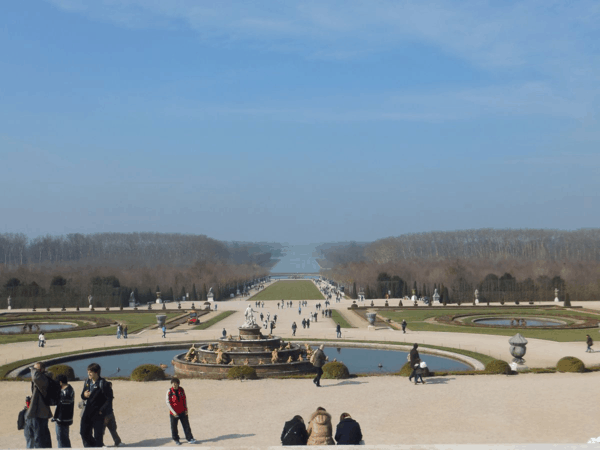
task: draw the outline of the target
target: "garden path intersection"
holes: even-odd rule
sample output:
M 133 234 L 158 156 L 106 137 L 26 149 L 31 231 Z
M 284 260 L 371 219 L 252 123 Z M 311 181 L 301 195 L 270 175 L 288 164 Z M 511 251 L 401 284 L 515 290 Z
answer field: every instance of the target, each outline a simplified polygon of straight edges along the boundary
M 190 405 L 190 424 L 199 443 L 206 448 L 270 448 L 278 445 L 283 423 L 298 413 L 307 420 L 317 406 L 324 406 L 334 417 L 334 426 L 341 412 L 349 412 L 361 425 L 367 446 L 375 445 L 379 448 L 471 448 L 468 443 L 489 448 L 518 448 L 513 444 L 528 444 L 527 448 L 541 448 L 540 443 L 585 444 L 590 438 L 600 436 L 597 411 L 599 399 L 600 372 L 582 374 L 536 374 L 434 377 L 424 386 L 414 386 L 403 377 L 389 376 L 360 377 L 347 380 L 322 380 L 323 389 L 317 389 L 308 379 L 267 379 L 240 382 L 205 380 L 182 380 Z M 114 380 L 115 410 L 121 435 L 128 447 L 172 447 L 164 397 L 169 382 L 138 383 Z M 366 321 L 356 320 L 348 309 L 353 301 L 345 299 L 340 303 L 332 302 L 330 307 L 339 311 L 347 321 L 360 327 L 342 329 L 342 341 L 378 341 L 415 343 L 465 349 L 510 361 L 508 336 L 410 330 L 410 321 L 406 334 L 390 328 L 369 328 Z M 49 339 L 45 348 L 38 348 L 34 341 L 0 345 L 0 365 L 23 359 L 85 349 L 166 342 L 157 329 L 130 335 L 127 341 L 111 336 L 86 337 L 70 339 Z M 167 332 L 167 342 L 216 340 L 224 328 L 233 335 L 244 321 L 244 311 L 252 297 L 219 302 L 218 310 L 202 317 L 203 323 L 227 309 L 237 312 L 205 330 L 191 330 L 185 324 Z M 529 367 L 553 367 L 562 356 L 576 356 L 588 366 L 600 365 L 600 352 L 585 353 L 585 342 L 556 342 L 528 338 L 526 361 Z M 13 424 L 29 390 L 29 383 L 2 381 L 0 387 L 1 409 L 0 448 L 25 448 L 23 435 Z M 323 300 L 308 300 L 309 306 L 298 315 L 298 300 L 289 308 L 277 308 L 277 301 L 267 301 L 258 311 L 278 316 L 275 335 L 291 339 L 293 320 L 298 324 Z M 299 325 L 295 338 L 301 340 L 336 340 L 335 322 L 318 314 L 318 321 L 305 330 Z M 73 446 L 82 446 L 78 435 L 79 421 L 77 416 L 71 431 Z M 600 302 L 571 303 L 575 305 L 600 311 Z M 598 330 L 590 330 L 594 340 L 598 340 Z M 240 405 L 253 405 L 251 414 Z M 81 388 L 81 382 L 72 382 L 76 390 Z M 177 304 L 169 303 L 166 307 L 175 309 Z M 375 305 L 383 305 L 383 300 L 375 300 Z

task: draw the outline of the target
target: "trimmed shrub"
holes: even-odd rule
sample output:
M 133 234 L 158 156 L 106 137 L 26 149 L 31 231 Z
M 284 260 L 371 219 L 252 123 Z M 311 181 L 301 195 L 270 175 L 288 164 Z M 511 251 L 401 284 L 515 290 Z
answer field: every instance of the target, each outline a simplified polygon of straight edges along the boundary
M 234 366 L 229 369 L 227 374 L 227 378 L 233 380 L 242 380 L 246 379 L 253 380 L 258 378 L 255 368 L 248 366 Z
M 581 373 L 585 371 L 585 366 L 583 362 L 579 359 L 571 356 L 567 356 L 560 359 L 557 364 L 556 369 L 560 372 L 576 372 Z
M 508 363 L 502 360 L 494 360 L 490 362 L 485 366 L 485 372 L 492 374 L 505 374 L 507 375 L 511 373 L 511 369 Z
M 76 380 L 73 368 L 67 365 L 53 365 L 46 370 L 51 373 L 54 380 L 57 380 L 58 375 L 66 375 L 69 382 L 70 381 Z
M 337 362 L 331 362 L 327 363 L 322 367 L 323 371 L 323 378 L 328 379 L 346 379 L 350 377 L 349 370 L 343 363 L 335 361 Z
M 398 373 L 399 377 L 400 376 L 408 377 L 411 374 L 412 370 L 412 369 L 409 362 L 406 362 L 402 367 Z
M 166 377 L 163 369 L 158 366 L 151 364 L 144 364 L 134 369 L 130 377 L 131 381 L 151 381 L 164 380 Z

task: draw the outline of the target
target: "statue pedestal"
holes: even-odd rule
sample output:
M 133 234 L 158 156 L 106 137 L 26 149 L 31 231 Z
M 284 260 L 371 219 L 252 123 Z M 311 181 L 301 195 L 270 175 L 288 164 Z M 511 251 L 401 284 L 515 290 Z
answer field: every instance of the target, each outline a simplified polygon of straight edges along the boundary
M 207 301 L 212 302 L 214 302 L 214 294 L 212 293 L 208 293 L 207 297 Z
M 9 305 L 7 309 L 10 310 L 12 309 L 12 306 Z
M 133 308 L 137 305 L 135 305 L 135 301 L 132 302 L 131 300 L 129 303 L 129 307 L 132 308 Z
M 554 302 L 558 302 L 556 303 L 560 302 L 559 298 L 557 297 L 555 297 Z
M 93 305 L 90 304 L 89 306 L 89 310 L 92 311 L 94 309 Z
M 520 364 L 516 362 L 513 362 L 509 364 L 512 370 L 516 372 L 520 372 L 525 371 L 529 369 L 525 364 Z

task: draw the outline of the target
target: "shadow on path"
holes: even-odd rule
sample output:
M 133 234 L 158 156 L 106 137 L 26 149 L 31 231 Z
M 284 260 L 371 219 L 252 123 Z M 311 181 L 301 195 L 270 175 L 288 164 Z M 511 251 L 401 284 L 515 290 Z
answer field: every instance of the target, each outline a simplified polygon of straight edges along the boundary
M 368 382 L 365 381 L 342 381 L 336 384 L 325 384 L 321 385 L 322 388 L 335 387 L 339 386 L 354 385 L 364 384 Z
M 449 380 L 450 381 L 454 380 L 456 378 L 425 378 L 426 384 L 441 384 L 439 385 L 447 384 Z
M 149 439 L 141 441 L 134 443 L 128 443 L 127 446 L 136 447 L 154 447 L 163 445 L 169 442 L 173 442 L 172 438 L 159 438 L 155 439 Z
M 209 439 L 203 440 L 198 440 L 199 443 L 217 442 L 228 439 L 235 439 L 247 437 L 255 436 L 255 434 L 228 434 L 230 435 L 225 435 Z

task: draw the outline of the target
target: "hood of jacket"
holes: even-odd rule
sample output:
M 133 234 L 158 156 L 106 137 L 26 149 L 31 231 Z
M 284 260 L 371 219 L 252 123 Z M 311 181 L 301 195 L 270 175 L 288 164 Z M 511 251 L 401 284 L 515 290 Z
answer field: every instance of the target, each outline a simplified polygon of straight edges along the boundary
M 328 412 L 324 411 L 315 411 L 311 416 L 310 421 L 320 425 L 322 425 L 328 422 L 331 422 L 331 416 Z

